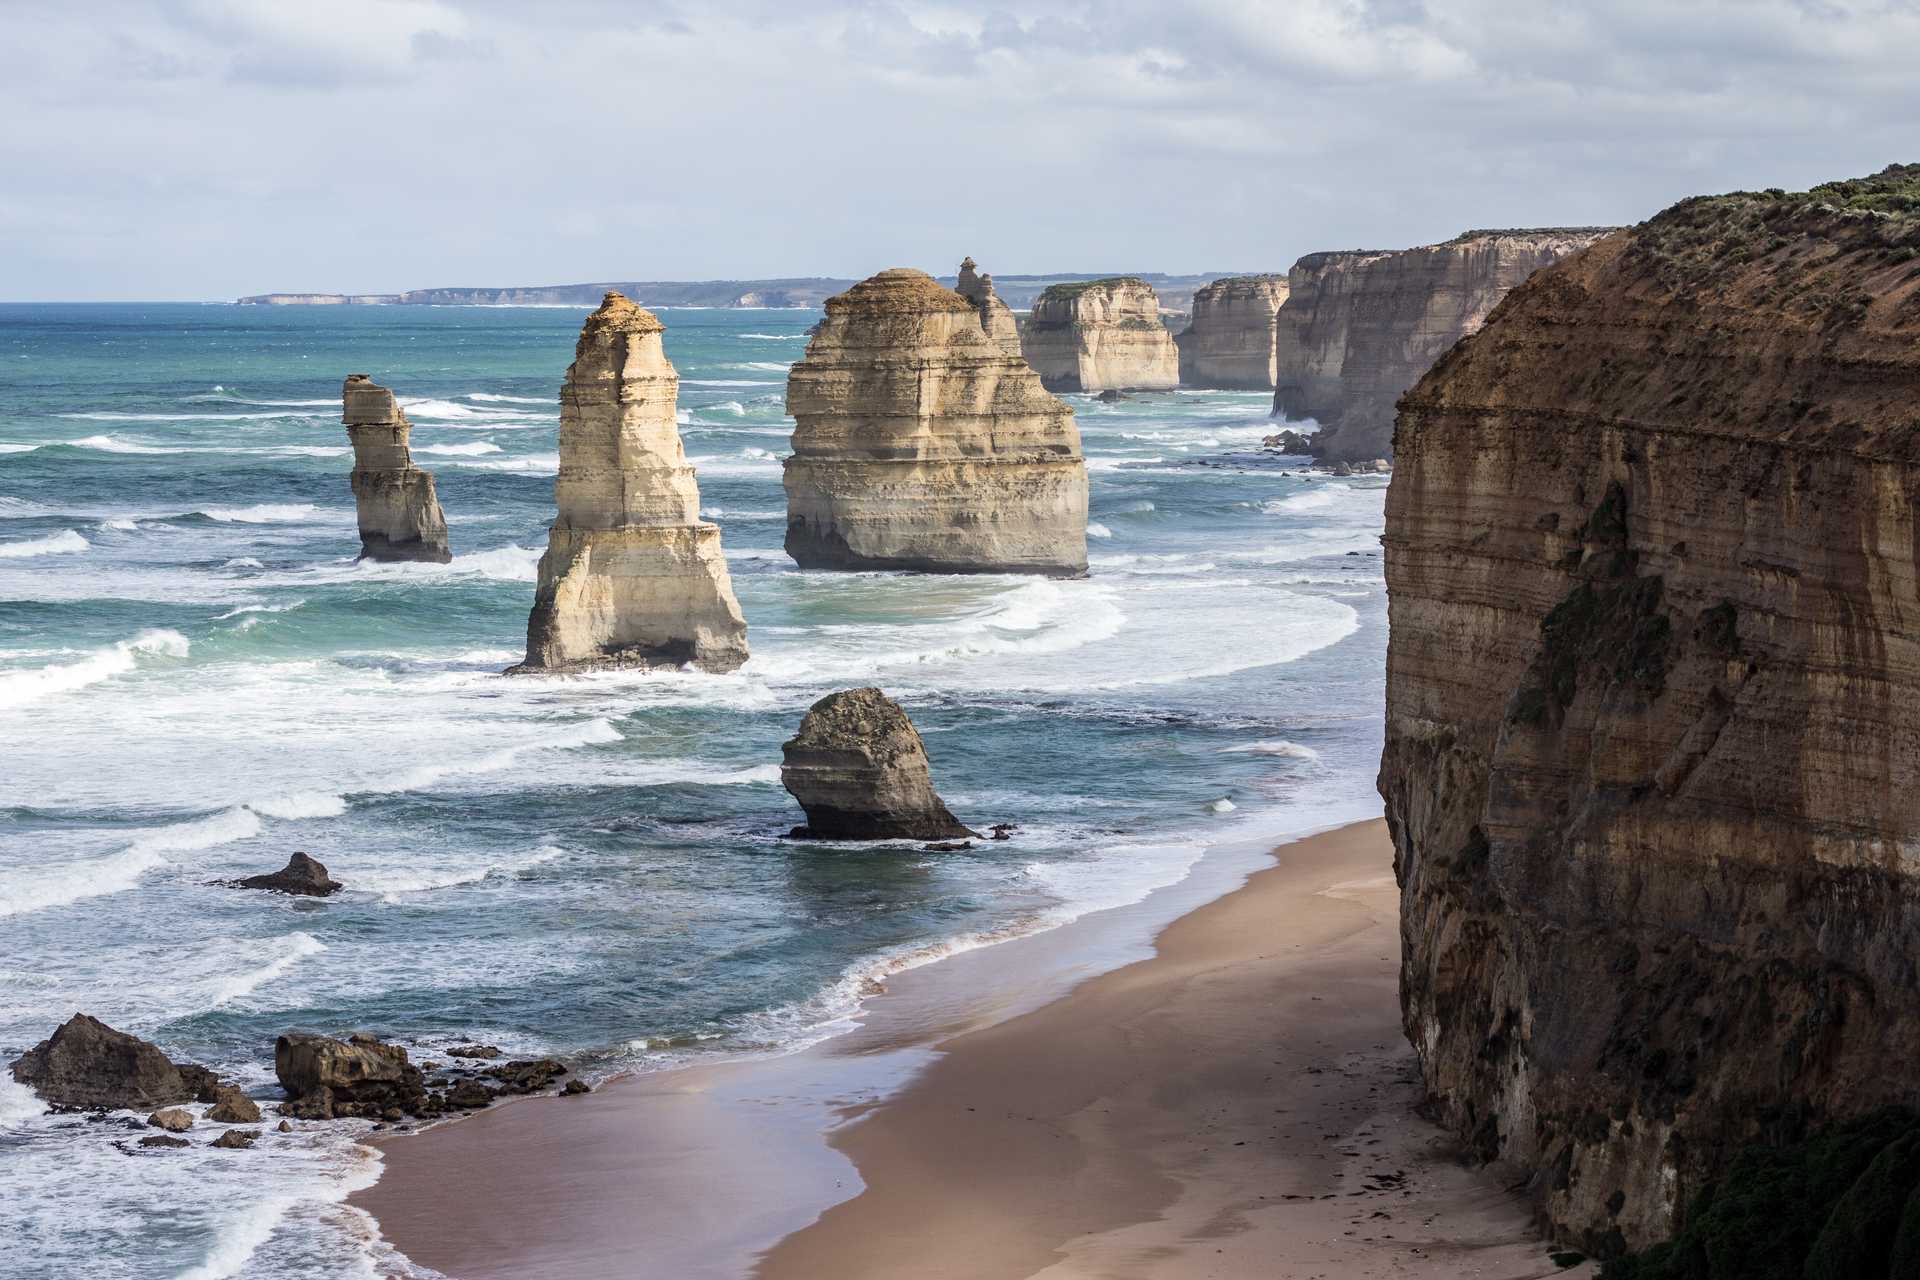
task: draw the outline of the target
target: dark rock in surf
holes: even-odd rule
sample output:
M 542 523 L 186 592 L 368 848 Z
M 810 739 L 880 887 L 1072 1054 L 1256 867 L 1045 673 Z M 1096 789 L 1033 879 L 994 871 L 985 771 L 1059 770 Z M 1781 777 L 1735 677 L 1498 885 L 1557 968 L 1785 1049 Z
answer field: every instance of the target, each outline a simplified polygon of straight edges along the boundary
M 427 1099 L 422 1075 L 401 1046 L 385 1044 L 367 1033 L 355 1033 L 345 1042 L 312 1033 L 292 1032 L 279 1037 L 275 1046 L 275 1072 L 290 1100 L 279 1107 L 283 1115 L 314 1119 L 353 1117 L 376 1118 L 392 1106 L 417 1115 Z
M 948 840 L 978 835 L 957 821 L 933 790 L 924 742 L 902 709 L 875 687 L 832 693 L 811 706 L 796 736 L 783 745 L 782 784 L 806 810 L 807 824 L 790 832 L 798 838 Z
M 46 1039 L 11 1064 L 12 1078 L 36 1091 L 44 1100 L 61 1106 L 138 1109 L 196 1100 L 210 1101 L 219 1083 L 213 1072 L 197 1065 L 174 1063 L 155 1045 L 114 1029 L 85 1014 L 77 1014 Z
M 295 852 L 282 870 L 227 882 L 229 887 L 262 890 L 308 896 L 328 896 L 344 888 L 342 884 L 330 878 L 325 866 L 303 852 Z
M 260 1135 L 258 1131 L 234 1129 L 223 1133 L 209 1144 L 214 1148 L 234 1150 L 244 1150 L 250 1148 Z
M 485 1070 L 484 1074 L 502 1082 L 503 1091 L 524 1094 L 538 1092 L 548 1087 L 556 1076 L 567 1074 L 568 1069 L 563 1063 L 553 1059 L 511 1061 Z
M 191 1145 L 189 1140 L 165 1134 L 156 1134 L 138 1139 L 138 1146 L 149 1148 L 184 1148 Z
M 222 1085 L 216 1091 L 215 1105 L 206 1113 L 206 1119 L 216 1123 L 233 1124 L 256 1123 L 262 1118 L 258 1104 L 236 1086 Z

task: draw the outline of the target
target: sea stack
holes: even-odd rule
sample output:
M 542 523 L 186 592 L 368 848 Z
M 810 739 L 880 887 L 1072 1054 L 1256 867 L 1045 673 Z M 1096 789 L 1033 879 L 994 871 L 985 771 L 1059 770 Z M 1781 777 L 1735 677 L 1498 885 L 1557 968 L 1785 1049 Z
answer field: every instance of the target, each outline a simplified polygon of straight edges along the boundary
M 782 783 L 806 811 L 807 824 L 792 831 L 794 838 L 880 840 L 884 839 L 946 840 L 975 834 L 956 820 L 933 789 L 923 740 L 903 710 L 875 687 L 832 693 L 811 706 L 796 736 L 783 745 Z
M 1277 314 L 1289 295 L 1289 281 L 1286 275 L 1269 274 L 1222 278 L 1195 291 L 1191 324 L 1177 337 L 1180 384 L 1193 388 L 1271 390 L 1275 387 Z
M 1385 751 L 1379 776 L 1402 895 L 1403 1019 L 1438 1113 L 1474 1153 L 1532 1172 L 1528 1188 L 1562 1240 L 1606 1257 L 1654 1242 L 1685 1222 L 1747 1143 L 1779 1147 L 1891 1105 L 1920 1105 L 1920 718 L 1920 507 L 1920 284 L 1920 165 L 1798 193 L 1748 192 L 1689 200 L 1534 274 L 1402 399 L 1384 539 L 1390 604 Z M 1913 1172 L 1880 1193 L 1864 1173 L 1852 1211 L 1896 1222 Z M 1819 1174 L 1838 1195 L 1880 1148 L 1859 1144 Z M 1790 1189 L 1783 1204 L 1805 1246 L 1822 1228 Z M 1889 1275 L 1880 1262 L 1805 1269 L 1805 1275 Z M 1767 1258 L 1783 1274 L 1802 1274 L 1797 1257 Z M 1745 1221 L 1776 1212 L 1756 1198 Z
M 451 559 L 445 518 L 437 499 L 433 475 L 414 466 L 408 449 L 411 425 L 389 389 L 372 382 L 367 374 L 350 374 L 343 384 L 343 417 L 354 453 L 351 487 L 356 499 L 362 558 L 380 561 L 421 561 L 445 563 Z
M 788 379 L 787 408 L 797 421 L 784 478 L 788 504 L 787 551 L 802 568 L 1075 575 L 1086 572 L 1087 475 L 1071 408 L 1045 391 L 1028 363 L 988 336 L 974 303 L 915 269 L 886 270 L 826 302 L 826 315 Z
M 1021 334 L 1023 353 L 1048 390 L 1096 393 L 1107 390 L 1157 390 L 1174 388 L 1179 383 L 1179 354 L 1173 336 L 1160 319 L 1157 295 L 1149 284 L 1135 277 L 1118 277 L 1049 286 L 1036 301 Z
M 958 271 L 956 291 L 972 303 L 978 312 L 983 330 L 1009 354 L 1015 356 L 1022 356 L 1018 324 L 1011 310 L 996 296 L 991 275 L 978 273 L 974 260 L 969 256 L 963 260 Z
M 664 352 L 661 321 L 617 292 L 609 292 L 584 325 L 561 395 L 556 518 L 539 567 L 535 603 L 529 619 L 526 661 L 513 672 L 566 671 L 605 666 L 694 666 L 717 673 L 735 669 L 747 659 L 746 623 L 731 586 L 717 526 L 701 520 L 694 472 L 686 463 L 676 421 L 678 377 Z
M 1289 294 L 1276 316 L 1275 414 L 1294 420 L 1312 419 L 1321 426 L 1314 442 L 1316 456 L 1327 462 L 1365 462 L 1392 456 L 1395 403 L 1455 341 L 1477 330 L 1505 295 L 1535 271 L 1589 245 L 1614 228 L 1578 227 L 1525 230 L 1474 230 L 1441 244 L 1396 251 L 1349 251 L 1309 254 L 1289 271 Z

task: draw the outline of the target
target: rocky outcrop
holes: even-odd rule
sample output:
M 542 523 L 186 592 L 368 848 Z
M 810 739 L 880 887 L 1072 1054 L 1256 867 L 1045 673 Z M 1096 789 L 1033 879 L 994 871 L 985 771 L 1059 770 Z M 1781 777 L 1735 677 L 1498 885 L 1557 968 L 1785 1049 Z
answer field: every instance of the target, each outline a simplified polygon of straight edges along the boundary
M 783 746 L 782 784 L 804 808 L 808 822 L 790 833 L 799 838 L 943 840 L 978 834 L 959 824 L 933 789 L 923 740 L 902 709 L 875 687 L 835 693 L 811 705 L 797 735 Z
M 910 569 L 945 573 L 1002 572 L 1077 575 L 1086 571 L 1087 475 L 1071 408 L 1045 391 L 1031 368 L 988 336 L 972 303 L 917 270 L 897 269 L 881 273 L 827 302 L 826 317 L 788 378 L 787 407 L 797 422 L 784 478 L 788 502 L 787 551 L 801 567 L 828 569 Z
M 1686 202 L 1532 276 L 1402 400 L 1385 538 L 1390 607 L 1386 742 L 1380 775 L 1403 897 L 1403 1018 L 1441 1115 L 1476 1152 L 1532 1171 L 1531 1190 L 1561 1235 L 1607 1255 L 1663 1237 L 1744 1143 L 1780 1143 L 1889 1103 L 1920 1106 L 1920 721 L 1920 426 L 1920 165 L 1799 195 L 1745 193 Z
M 114 1029 L 87 1015 L 76 1014 L 49 1037 L 10 1064 L 13 1078 L 53 1104 L 72 1107 L 140 1109 L 190 1101 L 213 1101 L 219 1082 L 212 1071 L 196 1065 L 174 1063 L 155 1045 Z
M 1049 286 L 1036 300 L 1020 335 L 1024 355 L 1049 391 L 1158 390 L 1176 387 L 1180 379 L 1179 353 L 1173 337 L 1160 318 L 1158 298 L 1150 285 L 1134 276 Z
M 1275 386 L 1277 314 L 1289 295 L 1289 278 L 1281 274 L 1222 278 L 1195 291 L 1191 324 L 1177 338 L 1180 384 L 1196 388 L 1272 390 Z
M 289 1100 L 280 1107 L 281 1114 L 301 1118 L 378 1117 L 391 1110 L 418 1115 L 428 1104 L 422 1072 L 411 1063 L 404 1047 L 386 1044 L 365 1033 L 356 1033 L 344 1042 L 316 1034 L 293 1031 L 278 1038 L 275 1045 L 275 1073 Z
M 227 882 L 229 887 L 260 890 L 307 896 L 329 896 L 344 887 L 329 876 L 325 866 L 303 852 L 295 852 L 285 867 L 277 872 L 253 876 Z
M 978 273 L 973 259 L 967 256 L 960 265 L 955 291 L 972 303 L 979 315 L 981 325 L 986 334 L 1011 356 L 1022 357 L 1018 324 L 1012 311 L 995 293 L 992 275 Z
M 1312 419 L 1320 424 L 1314 452 L 1326 461 L 1366 461 L 1391 456 L 1395 403 L 1455 341 L 1477 330 L 1504 295 L 1538 269 L 1580 249 L 1609 232 L 1610 228 L 1558 228 L 1537 230 L 1469 231 L 1445 243 L 1398 251 L 1358 251 L 1309 254 L 1289 271 L 1290 294 L 1277 314 L 1274 412 L 1290 419 Z
M 615 291 L 584 324 L 561 396 L 556 518 L 539 568 L 535 603 L 529 619 L 527 657 L 518 672 L 575 670 L 604 666 L 675 667 L 688 664 L 713 672 L 731 671 L 747 659 L 746 623 L 732 589 L 717 526 L 701 520 L 694 471 L 686 462 L 676 420 L 678 378 L 663 349 L 661 321 Z
M 372 382 L 366 374 L 351 374 L 343 384 L 343 417 L 355 455 L 350 484 L 356 499 L 362 558 L 380 561 L 423 561 L 446 564 L 450 559 L 445 518 L 437 499 L 433 475 L 413 465 L 409 447 L 411 425 L 389 389 Z

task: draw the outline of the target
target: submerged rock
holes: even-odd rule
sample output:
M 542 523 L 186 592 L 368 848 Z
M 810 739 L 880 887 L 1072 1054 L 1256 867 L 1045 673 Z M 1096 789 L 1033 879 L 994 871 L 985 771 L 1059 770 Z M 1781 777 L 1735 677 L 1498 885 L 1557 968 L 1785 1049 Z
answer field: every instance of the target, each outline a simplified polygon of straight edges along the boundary
M 139 1147 L 169 1149 L 185 1148 L 191 1145 L 189 1140 L 165 1134 L 158 1134 L 139 1138 L 138 1143 Z
M 1150 285 L 1134 276 L 1051 285 L 1036 300 L 1021 334 L 1023 354 L 1048 390 L 1096 393 L 1106 390 L 1166 390 L 1179 385 L 1179 354 L 1173 336 L 1160 318 L 1157 294 Z
M 1198 289 L 1194 295 L 1192 318 L 1188 328 L 1178 336 L 1179 376 L 1183 387 L 1272 390 L 1275 386 L 1277 316 L 1289 293 L 1288 276 L 1268 274 L 1222 278 Z
M 355 454 L 351 485 L 356 500 L 363 558 L 381 561 L 421 561 L 445 563 L 451 559 L 445 518 L 437 499 L 433 475 L 413 465 L 409 445 L 411 425 L 389 389 L 372 382 L 367 374 L 351 374 L 343 385 L 343 418 Z
M 733 670 L 748 658 L 746 624 L 730 583 L 718 526 L 701 520 L 695 474 L 686 461 L 676 419 L 678 378 L 663 349 L 661 321 L 617 292 L 610 292 L 584 324 L 561 395 L 557 513 L 539 569 L 525 662 L 513 672 L 564 671 L 608 666 L 675 667 L 690 664 L 715 673 Z
M 827 318 L 788 377 L 787 406 L 795 418 L 794 453 L 785 463 L 788 524 L 784 548 L 801 567 L 826 569 L 906 569 L 948 573 L 1003 572 L 1076 575 L 1086 572 L 1087 475 L 1071 408 L 1045 391 L 1027 363 L 987 336 L 973 303 L 917 270 L 895 269 L 880 273 L 827 302 Z
M 782 783 L 806 811 L 807 825 L 793 829 L 792 836 L 826 839 L 904 839 L 936 841 L 978 835 L 955 820 L 933 788 L 923 741 L 904 711 L 875 687 L 831 694 L 811 706 L 796 736 L 783 746 Z
M 978 314 L 982 330 L 1010 356 L 1022 357 L 1018 324 L 1013 312 L 995 293 L 991 275 L 978 273 L 973 259 L 969 256 L 964 259 L 959 269 L 955 291 L 972 303 Z
M 329 896 L 345 886 L 330 878 L 325 866 L 303 852 L 295 852 L 282 870 L 227 882 L 230 887 L 261 890 L 308 896 Z
M 423 1078 L 403 1047 L 386 1044 L 366 1033 L 354 1033 L 346 1042 L 311 1033 L 291 1032 L 279 1037 L 275 1046 L 275 1074 L 290 1100 L 279 1107 L 282 1114 L 302 1118 L 376 1117 L 391 1106 L 416 1115 L 426 1098 Z
M 60 1106 L 139 1109 L 195 1100 L 210 1100 L 218 1082 L 213 1072 L 201 1066 L 173 1063 L 157 1046 L 109 1027 L 88 1015 L 76 1014 L 49 1037 L 11 1064 L 13 1079 L 35 1090 L 44 1100 Z

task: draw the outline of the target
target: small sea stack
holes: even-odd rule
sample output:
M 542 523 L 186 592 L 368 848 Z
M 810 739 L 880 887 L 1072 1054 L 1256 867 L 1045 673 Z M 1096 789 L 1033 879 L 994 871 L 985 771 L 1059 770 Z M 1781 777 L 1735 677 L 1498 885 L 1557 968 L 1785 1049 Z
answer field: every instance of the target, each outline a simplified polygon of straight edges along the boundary
M 1049 391 L 1166 390 L 1179 384 L 1179 354 L 1173 336 L 1160 319 L 1157 293 L 1144 281 L 1133 276 L 1051 285 L 1037 298 L 1020 337 L 1025 357 Z
M 678 377 L 664 351 L 662 322 L 618 292 L 607 292 L 601 307 L 586 319 L 561 395 L 556 518 L 539 568 L 535 602 L 529 619 L 526 661 L 514 673 L 567 671 L 604 667 L 677 667 L 689 664 L 714 673 L 737 669 L 748 657 L 746 623 L 730 582 L 717 525 L 699 519 L 699 492 L 676 423 Z
M 409 447 L 411 425 L 390 389 L 375 383 L 364 373 L 349 374 L 343 385 L 343 418 L 355 455 L 350 484 L 356 499 L 362 558 L 380 561 L 421 561 L 446 564 L 451 558 L 445 518 L 437 497 L 433 475 L 413 465 Z
M 797 421 L 784 479 L 788 503 L 787 553 L 805 569 L 901 569 L 945 573 L 1028 573 L 1071 577 L 1086 573 L 1087 473 L 1071 408 L 1047 392 L 1027 362 L 987 333 L 988 318 L 973 302 L 917 270 L 893 268 L 827 301 L 825 319 L 788 377 L 787 408 Z
M 783 745 L 782 784 L 804 808 L 808 822 L 790 833 L 797 838 L 860 840 L 906 839 L 939 841 L 978 835 L 957 821 L 933 789 L 924 742 L 903 709 L 875 687 L 833 693 L 810 706 L 797 735 Z
M 957 277 L 956 291 L 973 304 L 978 313 L 983 331 L 1010 355 L 1022 356 L 1018 324 L 1012 310 L 996 295 L 991 274 L 978 273 L 975 261 L 969 255 L 961 263 Z
M 1200 288 L 1194 293 L 1192 322 L 1177 338 L 1180 383 L 1193 388 L 1271 390 L 1275 387 L 1276 316 L 1289 294 L 1288 278 L 1284 273 L 1222 278 Z

